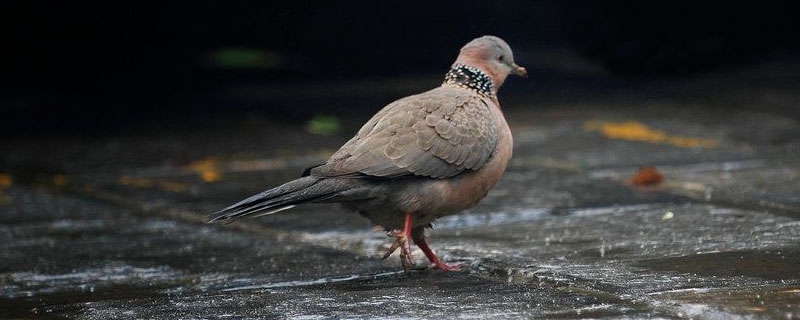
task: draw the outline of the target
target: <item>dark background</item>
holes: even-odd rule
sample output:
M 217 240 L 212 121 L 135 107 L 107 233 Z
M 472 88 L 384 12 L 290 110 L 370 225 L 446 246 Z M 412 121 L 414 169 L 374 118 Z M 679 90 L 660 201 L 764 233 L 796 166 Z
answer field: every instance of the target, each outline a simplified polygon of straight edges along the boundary
M 369 108 L 365 105 L 390 101 L 398 96 L 379 93 L 354 107 L 324 101 L 282 102 L 280 98 L 250 99 L 230 95 L 232 87 L 289 88 L 306 84 L 324 84 L 407 76 L 427 79 L 444 73 L 462 44 L 485 33 L 501 36 L 515 49 L 517 62 L 531 70 L 531 81 L 506 85 L 507 94 L 585 86 L 601 88 L 667 78 L 680 79 L 745 67 L 780 54 L 791 56 L 797 51 L 798 18 L 785 2 L 771 2 L 589 1 L 499 1 L 466 3 L 451 0 L 434 2 L 361 2 L 329 3 L 245 1 L 168 3 L 146 2 L 3 2 L 3 82 L 0 91 L 0 124 L 4 135 L 50 132 L 74 132 L 94 134 L 156 126 L 201 127 L 231 118 L 252 115 L 302 122 L 319 110 L 336 113 L 375 111 L 380 105 Z M 554 48 L 575 53 L 603 71 L 603 78 L 563 75 L 536 55 Z

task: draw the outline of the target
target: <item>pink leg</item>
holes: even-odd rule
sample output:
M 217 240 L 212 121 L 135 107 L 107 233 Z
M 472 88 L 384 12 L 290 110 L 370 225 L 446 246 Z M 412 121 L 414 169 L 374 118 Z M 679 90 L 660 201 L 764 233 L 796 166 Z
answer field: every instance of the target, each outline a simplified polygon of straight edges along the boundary
M 427 244 L 424 235 L 424 228 L 418 228 L 412 233 L 414 242 L 424 253 L 428 259 L 432 263 L 432 267 L 438 269 L 445 271 L 460 271 L 463 266 L 463 263 L 456 263 L 450 264 L 442 262 L 430 248 Z
M 384 256 L 383 259 L 387 258 L 400 247 L 400 256 L 402 265 L 405 272 L 408 273 L 413 266 L 414 265 L 410 247 L 410 240 L 412 235 L 413 223 L 412 214 L 408 213 L 405 216 L 404 226 L 403 230 L 394 230 L 390 232 L 390 236 L 396 237 L 394 242 Z

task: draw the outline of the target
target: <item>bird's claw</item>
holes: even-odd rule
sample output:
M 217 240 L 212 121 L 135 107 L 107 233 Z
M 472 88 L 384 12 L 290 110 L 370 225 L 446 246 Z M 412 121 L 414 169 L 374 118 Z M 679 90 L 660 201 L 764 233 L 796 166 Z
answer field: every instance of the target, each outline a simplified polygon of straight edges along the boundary
M 465 265 L 467 264 L 463 262 L 451 263 L 438 262 L 440 263 L 435 263 L 430 265 L 431 270 L 432 269 L 438 269 L 444 271 L 461 271 L 463 267 L 467 266 Z
M 407 274 L 414 266 L 413 257 L 411 253 L 410 242 L 408 237 L 405 232 L 397 230 L 389 233 L 390 236 L 395 237 L 395 240 L 385 254 L 384 253 L 383 259 L 387 258 L 392 254 L 399 248 L 400 250 L 400 257 L 403 268 Z

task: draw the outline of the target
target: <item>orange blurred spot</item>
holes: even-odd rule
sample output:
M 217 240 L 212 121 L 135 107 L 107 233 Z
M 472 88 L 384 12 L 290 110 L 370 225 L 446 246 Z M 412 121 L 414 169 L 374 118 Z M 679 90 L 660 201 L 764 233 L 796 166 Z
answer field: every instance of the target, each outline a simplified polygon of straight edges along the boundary
M 67 175 L 63 174 L 58 174 L 53 177 L 53 182 L 54 186 L 60 187 L 65 185 L 68 183 L 68 179 Z
M 9 174 L 4 173 L 0 173 L 0 188 L 6 188 L 10 187 L 13 183 L 13 177 Z
M 642 187 L 645 186 L 652 186 L 657 185 L 663 182 L 664 178 L 663 174 L 659 172 L 656 168 L 651 166 L 646 166 L 648 167 L 643 167 L 638 170 L 631 179 L 630 183 L 636 186 Z
M 189 166 L 190 169 L 198 173 L 201 179 L 205 182 L 210 183 L 218 181 L 221 179 L 221 174 L 217 168 L 217 164 L 216 160 L 209 158 L 202 160 L 191 163 Z
M 717 145 L 717 141 L 710 139 L 697 138 L 675 135 L 670 135 L 663 131 L 651 128 L 646 125 L 636 121 L 620 122 L 587 121 L 584 125 L 585 130 L 590 131 L 597 131 L 609 138 L 614 139 L 644 142 L 662 144 L 668 144 L 679 147 L 692 148 L 702 147 L 707 148 L 712 148 Z
M 201 179 L 205 182 L 209 183 L 218 181 L 221 179 L 221 175 L 218 171 L 212 170 L 204 170 L 200 172 Z

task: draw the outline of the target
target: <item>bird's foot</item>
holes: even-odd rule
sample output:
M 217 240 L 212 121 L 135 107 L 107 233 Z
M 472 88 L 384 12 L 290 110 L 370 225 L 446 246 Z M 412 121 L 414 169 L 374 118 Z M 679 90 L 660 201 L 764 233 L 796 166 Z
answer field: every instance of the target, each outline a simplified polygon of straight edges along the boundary
M 424 229 L 420 228 L 413 233 L 413 240 L 417 245 L 423 252 L 431 263 L 430 268 L 433 269 L 438 269 L 444 271 L 461 271 L 464 266 L 467 264 L 462 262 L 452 263 L 448 263 L 442 262 L 436 254 L 432 250 L 428 245 L 425 239 L 424 234 Z
M 399 248 L 400 250 L 400 259 L 405 273 L 408 274 L 414 266 L 413 258 L 410 245 L 411 241 L 412 225 L 412 218 L 410 214 L 407 214 L 405 218 L 404 230 L 394 230 L 389 232 L 389 236 L 395 237 L 395 240 L 383 257 L 383 260 L 387 258 Z
M 438 261 L 438 263 L 432 263 L 430 266 L 431 269 L 438 269 L 444 271 L 461 271 L 463 267 L 467 264 L 463 262 L 449 263 Z
M 389 232 L 389 236 L 395 237 L 395 240 L 385 254 L 384 253 L 383 259 L 386 259 L 398 249 L 400 249 L 400 257 L 403 268 L 406 273 L 410 271 L 414 267 L 413 258 L 411 253 L 410 240 L 408 236 L 404 232 L 399 230 L 394 231 Z

